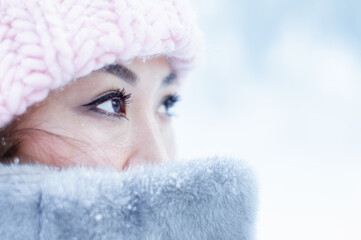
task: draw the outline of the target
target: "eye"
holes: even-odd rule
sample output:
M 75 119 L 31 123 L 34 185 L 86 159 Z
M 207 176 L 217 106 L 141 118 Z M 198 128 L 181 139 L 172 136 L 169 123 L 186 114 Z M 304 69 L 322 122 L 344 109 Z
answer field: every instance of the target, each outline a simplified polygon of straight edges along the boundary
M 121 113 L 125 114 L 126 108 L 125 110 L 125 106 L 121 99 L 115 98 L 106 101 L 98 105 L 96 108 L 105 112 L 107 112 L 117 114 L 121 114 Z
M 131 94 L 126 94 L 124 89 L 121 91 L 117 90 L 117 91 L 108 92 L 95 100 L 87 104 L 86 104 L 82 106 L 89 107 L 90 107 L 89 110 L 102 114 L 104 114 L 110 116 L 118 117 L 122 117 L 126 118 L 126 107 L 128 103 L 131 96 Z
M 180 100 L 180 97 L 177 95 L 168 95 L 170 96 L 166 96 L 162 101 L 161 104 L 158 109 L 158 113 L 171 117 L 172 116 L 174 116 L 174 107 L 176 103 Z

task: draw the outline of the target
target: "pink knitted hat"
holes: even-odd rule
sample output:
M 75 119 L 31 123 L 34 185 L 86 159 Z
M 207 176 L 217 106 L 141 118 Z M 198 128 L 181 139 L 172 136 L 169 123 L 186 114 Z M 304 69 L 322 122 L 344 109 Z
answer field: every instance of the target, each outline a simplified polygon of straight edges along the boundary
M 50 90 L 64 85 L 75 79 L 86 75 L 118 60 L 125 61 L 138 57 L 144 57 L 158 55 L 164 55 L 168 57 L 171 67 L 178 75 L 182 75 L 193 67 L 201 49 L 201 42 L 200 33 L 196 25 L 195 17 L 187 0 L 28 0 L 24 1 L 14 0 L 0 0 L 0 128 L 5 126 L 16 116 L 23 114 L 29 106 L 46 98 Z

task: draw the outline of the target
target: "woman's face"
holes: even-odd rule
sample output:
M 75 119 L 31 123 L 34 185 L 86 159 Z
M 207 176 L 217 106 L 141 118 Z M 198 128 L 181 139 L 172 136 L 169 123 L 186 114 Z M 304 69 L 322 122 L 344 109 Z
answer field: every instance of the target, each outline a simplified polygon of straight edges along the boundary
M 48 165 L 63 166 L 81 165 L 86 166 L 111 166 L 119 169 L 123 169 L 140 164 L 158 162 L 173 158 L 175 154 L 174 140 L 171 124 L 171 115 L 172 107 L 178 99 L 178 85 L 177 80 L 172 72 L 166 59 L 162 57 L 157 57 L 146 61 L 136 60 L 127 65 L 118 64 L 110 65 L 78 80 L 68 85 L 63 89 L 51 92 L 46 100 L 31 108 L 16 128 L 27 133 L 23 134 L 18 157 L 25 162 L 37 162 Z

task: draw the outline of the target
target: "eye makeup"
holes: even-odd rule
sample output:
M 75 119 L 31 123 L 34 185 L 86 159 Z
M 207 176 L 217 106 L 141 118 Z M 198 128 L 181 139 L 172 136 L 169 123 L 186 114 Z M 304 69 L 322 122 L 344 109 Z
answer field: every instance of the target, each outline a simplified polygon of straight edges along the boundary
M 165 96 L 161 102 L 160 107 L 159 105 L 158 112 L 161 114 L 163 114 L 169 117 L 173 117 L 174 115 L 174 113 L 172 111 L 176 103 L 180 101 L 180 96 L 176 94 L 171 94 L 173 95 L 167 95 L 166 98 Z
M 127 118 L 126 115 L 127 106 L 130 102 L 131 94 L 127 94 L 124 89 L 120 90 L 116 90 L 112 90 L 105 93 L 96 99 L 89 103 L 82 106 L 89 108 L 89 110 L 100 114 L 104 114 L 108 116 L 122 118 Z
M 98 97 L 94 100 L 89 103 L 82 105 L 82 106 L 87 108 L 90 111 L 112 117 L 120 118 L 124 118 L 128 119 L 127 116 L 127 106 L 131 101 L 131 94 L 127 94 L 124 89 L 120 90 L 111 90 L 106 92 Z M 176 94 L 165 95 L 158 105 L 157 113 L 162 115 L 166 117 L 174 117 L 174 108 L 176 103 L 180 101 L 180 96 Z

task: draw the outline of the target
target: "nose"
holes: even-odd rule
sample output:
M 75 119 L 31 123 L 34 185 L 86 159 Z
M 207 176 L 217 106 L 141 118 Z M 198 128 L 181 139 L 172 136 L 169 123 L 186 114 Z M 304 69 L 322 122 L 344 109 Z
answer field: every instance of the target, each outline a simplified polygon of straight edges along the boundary
M 162 136 L 161 130 L 156 120 L 157 119 L 148 119 L 133 125 L 131 131 L 131 145 L 132 151 L 129 157 L 123 167 L 125 169 L 131 168 L 137 166 L 147 164 L 152 164 L 159 163 L 163 161 L 167 160 L 168 156 L 166 145 Z

